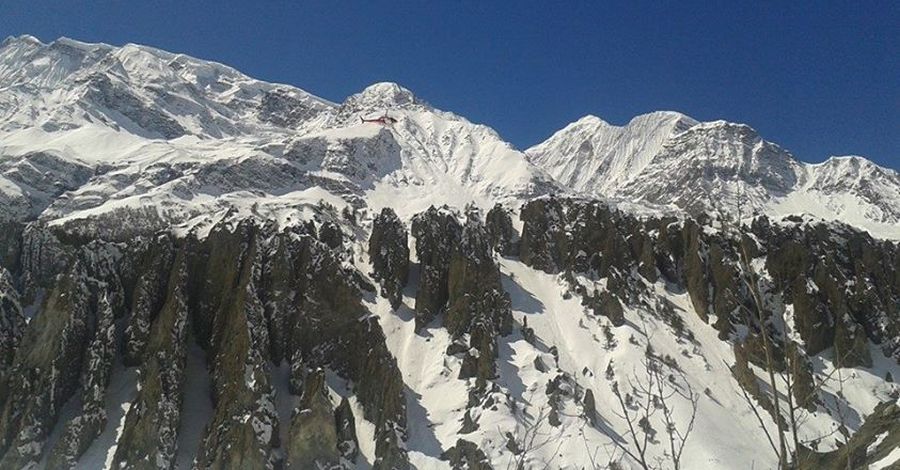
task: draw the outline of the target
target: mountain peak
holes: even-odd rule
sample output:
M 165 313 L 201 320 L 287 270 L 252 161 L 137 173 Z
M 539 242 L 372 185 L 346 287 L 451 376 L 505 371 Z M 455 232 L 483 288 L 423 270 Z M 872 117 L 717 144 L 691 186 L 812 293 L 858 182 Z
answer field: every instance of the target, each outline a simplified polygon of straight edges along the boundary
M 347 103 L 352 102 L 358 105 L 389 108 L 394 107 L 403 107 L 412 105 L 421 104 L 417 98 L 409 89 L 405 88 L 394 82 L 379 82 L 370 85 L 360 92 L 348 98 Z
M 35 45 L 35 46 L 44 44 L 41 41 L 33 35 L 24 34 L 19 36 L 9 36 L 4 39 L 0 44 L 0 48 L 4 48 L 11 45 L 22 44 Z
M 639 115 L 634 117 L 626 126 L 639 126 L 645 123 L 656 123 L 662 125 L 669 123 L 674 124 L 675 132 L 681 132 L 700 123 L 700 122 L 685 114 L 675 111 L 656 111 Z
M 588 114 L 571 123 L 567 127 L 571 126 L 582 125 L 610 125 L 606 121 L 599 117 L 592 114 Z
M 405 88 L 394 82 L 379 82 L 368 86 L 360 92 L 352 95 L 345 100 L 337 113 L 335 122 L 339 124 L 356 119 L 355 116 L 362 116 L 374 113 L 381 113 L 393 110 L 412 110 L 431 109 L 427 104 L 417 98 L 409 89 Z

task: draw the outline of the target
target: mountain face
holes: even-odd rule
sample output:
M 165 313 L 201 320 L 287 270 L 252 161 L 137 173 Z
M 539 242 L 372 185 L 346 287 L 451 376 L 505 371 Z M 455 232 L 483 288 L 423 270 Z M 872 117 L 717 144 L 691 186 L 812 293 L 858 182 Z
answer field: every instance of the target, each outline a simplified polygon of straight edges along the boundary
M 557 132 L 544 142 L 525 151 L 530 160 L 567 186 L 579 192 L 632 202 L 673 206 L 695 215 L 706 212 L 723 212 L 777 216 L 806 213 L 830 220 L 849 222 L 880 237 L 896 239 L 900 236 L 900 218 L 897 213 L 900 175 L 894 170 L 880 167 L 862 157 L 834 157 L 821 164 L 808 164 L 798 161 L 787 151 L 775 144 L 766 141 L 748 126 L 721 121 L 701 123 L 677 113 L 659 112 L 636 117 L 624 127 L 612 126 L 592 116 L 587 116 Z
M 379 469 L 600 468 L 889 468 L 900 460 L 900 386 L 900 192 L 898 173 L 853 156 L 807 165 L 743 124 L 698 122 L 676 112 L 651 113 L 620 127 L 586 116 L 523 154 L 487 127 L 433 107 L 396 83 L 377 83 L 335 104 L 293 87 L 257 81 L 227 66 L 137 45 L 117 47 L 62 39 L 46 44 L 28 36 L 4 40 L 0 56 L 0 468 L 375 468 Z

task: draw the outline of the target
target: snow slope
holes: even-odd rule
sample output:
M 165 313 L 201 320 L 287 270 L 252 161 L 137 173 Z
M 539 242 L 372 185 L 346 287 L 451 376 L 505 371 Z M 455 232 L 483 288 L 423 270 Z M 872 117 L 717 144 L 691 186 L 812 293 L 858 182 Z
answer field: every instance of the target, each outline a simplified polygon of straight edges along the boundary
M 433 204 L 491 204 L 496 201 L 518 201 L 559 187 L 487 126 L 474 124 L 461 117 L 432 108 L 393 82 L 374 84 L 337 106 L 296 88 L 256 81 L 224 65 L 136 45 L 117 47 L 61 39 L 45 45 L 31 37 L 8 38 L 0 51 L 0 150 L 6 169 L 0 176 L 0 201 L 7 217 L 53 221 L 108 218 L 114 214 L 151 214 L 158 225 L 183 222 L 201 215 L 254 205 L 294 205 L 308 201 L 293 196 L 314 187 L 323 187 L 357 204 L 364 198 L 377 208 L 398 199 L 420 201 L 411 210 L 417 211 Z M 24 171 L 34 166 L 35 155 L 51 155 L 56 169 L 75 164 L 84 170 L 85 177 L 61 186 L 52 180 L 36 186 Z M 360 121 L 388 110 L 397 121 L 392 127 Z
M 677 113 L 661 112 L 638 116 L 623 127 L 612 126 L 593 116 L 587 116 L 565 127 L 543 142 L 525 151 L 531 161 L 571 188 L 585 193 L 651 204 L 672 205 L 695 214 L 712 211 L 737 212 L 739 204 L 744 214 L 784 215 L 806 213 L 828 220 L 840 220 L 868 230 L 876 237 L 900 239 L 900 176 L 896 171 L 881 167 L 861 157 L 834 157 L 821 164 L 804 164 L 783 148 L 765 140 L 749 126 L 722 121 L 701 123 Z

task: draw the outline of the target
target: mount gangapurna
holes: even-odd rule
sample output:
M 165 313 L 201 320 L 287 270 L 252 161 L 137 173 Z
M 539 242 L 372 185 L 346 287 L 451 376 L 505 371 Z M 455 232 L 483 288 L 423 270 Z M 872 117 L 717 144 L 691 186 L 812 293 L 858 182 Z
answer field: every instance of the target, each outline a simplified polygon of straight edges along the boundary
M 620 128 L 588 115 L 531 149 L 519 152 L 488 127 L 434 108 L 395 83 L 377 83 L 337 104 L 290 86 L 258 81 L 224 65 L 139 45 L 117 47 L 60 39 L 47 44 L 23 35 L 0 45 L 0 461 L 0 468 L 118 468 L 638 469 L 899 468 L 900 457 L 900 259 L 900 174 L 859 157 L 839 157 L 809 165 L 741 123 L 701 122 L 671 111 L 642 115 Z

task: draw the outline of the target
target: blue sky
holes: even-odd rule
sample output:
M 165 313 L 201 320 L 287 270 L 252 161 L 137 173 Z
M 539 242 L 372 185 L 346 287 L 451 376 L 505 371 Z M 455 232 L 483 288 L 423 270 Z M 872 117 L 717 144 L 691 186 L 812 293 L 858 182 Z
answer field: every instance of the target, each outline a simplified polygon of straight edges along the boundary
M 805 161 L 820 161 L 830 155 L 861 154 L 893 168 L 900 168 L 900 2 L 817 2 L 761 2 L 752 6 L 749 2 L 480 2 L 458 1 L 275 2 L 66 1 L 62 2 L 4 0 L 0 7 L 0 36 L 30 33 L 47 42 L 60 36 L 118 44 L 136 42 L 226 63 L 260 79 L 292 84 L 336 102 L 376 81 L 397 81 L 434 105 L 491 126 L 519 148 L 526 148 L 584 114 L 595 114 L 612 123 L 623 124 L 635 115 L 655 110 L 678 110 L 701 120 L 725 119 L 750 124 L 766 138 L 782 145 Z

